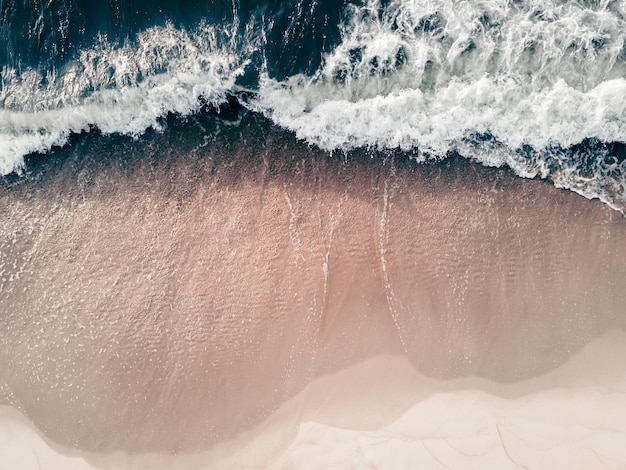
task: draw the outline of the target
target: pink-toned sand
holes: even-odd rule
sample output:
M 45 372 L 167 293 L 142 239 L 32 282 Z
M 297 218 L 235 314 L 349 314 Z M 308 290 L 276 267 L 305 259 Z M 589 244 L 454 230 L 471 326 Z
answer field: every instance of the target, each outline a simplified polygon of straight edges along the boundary
M 148 468 L 146 462 L 171 462 L 170 468 L 260 466 L 283 468 L 361 468 L 364 462 L 386 469 L 423 461 L 426 468 L 454 467 L 460 461 L 481 468 L 499 463 L 545 469 L 562 454 L 582 469 L 585 462 L 624 463 L 623 370 L 616 369 L 596 381 L 599 365 L 623 354 L 626 295 L 626 220 L 608 207 L 543 183 L 464 163 L 421 167 L 396 162 L 328 160 L 312 153 L 296 157 L 289 155 L 241 156 L 228 160 L 211 155 L 192 164 L 183 159 L 89 171 L 67 164 L 48 177 L 1 191 L 0 198 L 0 396 L 4 402 L 0 445 L 9 464 L 64 466 L 64 456 L 74 453 L 87 460 L 70 462 L 77 466 Z M 42 434 L 14 414 L 17 407 Z
M 188 452 L 175 455 L 164 453 L 88 453 L 57 446 L 39 434 L 25 418 L 12 408 L 0 405 L 0 467 L 10 469 L 88 470 L 99 469 L 208 469 L 244 468 L 293 469 L 363 468 L 478 469 L 492 468 L 505 469 L 622 469 L 626 460 L 626 365 L 618 358 L 626 356 L 626 332 L 612 329 L 593 341 L 558 368 L 544 375 L 512 384 L 499 384 L 488 380 L 474 378 L 445 381 L 423 377 L 402 355 L 377 356 L 333 374 L 317 378 L 254 429 L 207 451 Z

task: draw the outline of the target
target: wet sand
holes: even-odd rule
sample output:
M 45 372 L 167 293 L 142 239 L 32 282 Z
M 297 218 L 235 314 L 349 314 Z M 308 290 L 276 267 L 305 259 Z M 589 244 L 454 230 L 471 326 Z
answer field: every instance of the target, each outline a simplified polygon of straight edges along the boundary
M 379 355 L 335 373 L 317 378 L 254 429 L 205 451 L 178 453 L 91 453 L 59 446 L 39 433 L 28 420 L 11 407 L 0 405 L 0 466 L 6 468 L 62 470 L 125 469 L 205 469 L 257 468 L 280 469 L 373 468 L 512 468 L 550 469 L 561 466 L 573 469 L 605 468 L 620 469 L 626 461 L 626 372 L 624 363 L 614 359 L 626 355 L 626 331 L 609 330 L 591 342 L 562 365 L 543 375 L 507 385 L 475 377 L 450 380 L 432 379 L 418 373 L 404 355 Z
M 91 453 L 201 453 L 256 428 L 315 380 L 378 357 L 402 358 L 419 375 L 442 381 L 474 376 L 490 383 L 519 384 L 555 370 L 608 330 L 624 329 L 626 297 L 626 219 L 610 208 L 540 181 L 522 180 L 503 170 L 488 169 L 459 160 L 419 166 L 400 158 L 372 159 L 364 155 L 329 157 L 297 143 L 283 132 L 269 132 L 261 141 L 237 145 L 227 140 L 186 148 L 182 137 L 166 133 L 145 143 L 92 137 L 37 164 L 31 175 L 19 181 L 3 181 L 0 196 L 0 397 L 25 415 L 52 443 Z M 377 429 L 394 422 L 427 395 L 410 393 L 370 424 Z M 278 448 L 295 437 L 303 415 L 292 415 L 284 438 L 276 440 Z M 336 385 L 327 394 L 350 400 L 349 378 L 344 388 Z M 522 387 L 511 393 L 518 398 L 529 391 Z M 345 422 L 342 428 L 359 429 L 358 423 Z

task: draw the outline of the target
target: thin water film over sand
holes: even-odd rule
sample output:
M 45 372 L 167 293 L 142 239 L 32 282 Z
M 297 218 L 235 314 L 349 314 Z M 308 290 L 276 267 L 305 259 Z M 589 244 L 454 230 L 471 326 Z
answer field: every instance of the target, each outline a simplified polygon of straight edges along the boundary
M 623 365 L 626 292 L 626 220 L 617 211 L 541 181 L 519 179 L 506 170 L 485 168 L 458 158 L 421 165 L 400 154 L 359 152 L 330 155 L 297 142 L 293 136 L 251 113 L 236 128 L 196 117 L 139 140 L 90 134 L 48 157 L 32 160 L 27 175 L 4 178 L 0 194 L 0 389 L 3 405 L 0 463 L 36 469 L 38 454 L 54 468 L 237 468 L 241 467 L 322 468 L 365 464 L 385 468 L 485 465 L 543 468 L 567 458 L 574 468 L 617 468 L 624 462 L 626 385 Z

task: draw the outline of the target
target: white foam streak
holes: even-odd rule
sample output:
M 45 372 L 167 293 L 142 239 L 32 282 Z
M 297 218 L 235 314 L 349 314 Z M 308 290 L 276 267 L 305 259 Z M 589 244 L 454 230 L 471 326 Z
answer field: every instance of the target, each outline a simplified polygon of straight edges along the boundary
M 458 141 L 471 134 L 489 133 L 513 149 L 526 145 L 539 149 L 552 145 L 567 147 L 593 137 L 609 142 L 626 140 L 626 79 L 617 79 L 604 82 L 587 93 L 574 89 L 560 79 L 550 88 L 528 95 L 515 80 L 497 81 L 486 76 L 476 81 L 468 83 L 457 80 L 429 95 L 418 89 L 405 89 L 354 101 L 336 96 L 340 94 L 328 89 L 329 85 L 308 84 L 303 86 L 279 83 L 267 78 L 256 105 L 258 110 L 264 110 L 277 123 L 294 131 L 299 137 L 328 150 L 369 146 L 408 150 L 415 147 L 440 155 L 453 148 Z
M 30 70 L 18 76 L 11 70 L 3 70 L 3 85 L 0 99 L 0 174 L 7 174 L 23 167 L 25 155 L 35 152 L 47 152 L 51 147 L 65 145 L 69 134 L 83 132 L 95 127 L 103 132 L 139 136 L 149 128 L 159 128 L 159 119 L 168 113 L 187 115 L 199 109 L 199 96 L 214 104 L 223 102 L 247 63 L 231 51 L 228 46 L 218 44 L 214 28 L 202 24 L 192 35 L 168 25 L 161 28 L 152 28 L 139 35 L 136 44 L 117 48 L 102 38 L 98 46 L 82 53 L 80 59 L 58 75 L 42 77 L 37 71 Z
M 266 78 L 257 106 L 278 123 L 296 132 L 299 137 L 327 149 L 367 146 L 407 149 L 417 147 L 436 154 L 444 152 L 469 133 L 489 133 L 513 149 L 528 144 L 538 150 L 550 145 L 569 146 L 593 137 L 609 141 L 626 141 L 625 65 L 621 57 L 626 39 L 626 25 L 621 7 L 604 2 L 592 10 L 571 2 L 528 2 L 513 4 L 507 2 L 393 1 L 384 9 L 377 0 L 371 0 L 363 7 L 352 6 L 351 21 L 343 28 L 343 42 L 325 58 L 325 64 L 314 78 L 294 77 L 283 84 Z

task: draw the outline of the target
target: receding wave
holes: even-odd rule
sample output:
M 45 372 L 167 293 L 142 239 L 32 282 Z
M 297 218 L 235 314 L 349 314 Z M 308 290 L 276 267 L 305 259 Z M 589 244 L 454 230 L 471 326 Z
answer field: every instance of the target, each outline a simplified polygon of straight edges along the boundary
M 335 42 L 327 41 L 299 67 L 277 63 L 295 60 L 275 50 L 301 50 L 310 38 L 298 33 L 295 24 L 315 25 L 334 20 L 323 3 L 313 2 L 310 10 L 287 6 L 280 13 L 292 19 L 286 23 L 261 8 L 254 10 L 234 2 L 230 21 L 217 21 L 208 14 L 187 25 L 171 22 L 144 28 L 120 42 L 101 34 L 70 57 L 51 66 L 47 62 L 23 67 L 5 60 L 0 93 L 0 173 L 5 174 L 23 169 L 26 155 L 64 145 L 70 135 L 96 128 L 106 134 L 118 133 L 138 137 L 148 128 L 159 129 L 168 114 L 186 116 L 200 111 L 208 103 L 217 107 L 233 95 L 247 91 L 239 105 L 262 114 L 307 142 L 329 151 L 346 151 L 362 147 L 380 150 L 399 149 L 418 159 L 442 159 L 454 153 L 490 166 L 509 165 L 519 176 L 546 178 L 589 197 L 598 197 L 622 212 L 626 206 L 624 147 L 626 132 L 626 9 L 620 2 L 526 1 L 522 2 L 388 1 L 369 0 L 363 3 L 342 5 Z M 271 37 L 282 37 L 278 45 Z

